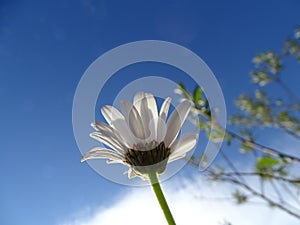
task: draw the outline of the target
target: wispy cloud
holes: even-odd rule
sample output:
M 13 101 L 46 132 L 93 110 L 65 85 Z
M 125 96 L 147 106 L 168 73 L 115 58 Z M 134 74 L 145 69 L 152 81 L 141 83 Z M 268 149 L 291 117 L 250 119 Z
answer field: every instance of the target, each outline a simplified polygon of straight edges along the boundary
M 221 225 L 224 221 L 228 221 L 235 225 L 263 225 L 267 224 L 274 225 L 292 225 L 297 224 L 297 220 L 276 209 L 268 208 L 262 204 L 249 204 L 238 206 L 233 203 L 223 198 L 230 195 L 230 187 L 216 183 L 214 184 L 209 184 L 202 179 L 197 178 L 195 179 L 176 179 L 163 184 L 167 199 L 170 204 L 171 209 L 178 225 L 194 224 L 213 225 Z M 70 219 L 66 222 L 59 225 L 97 225 L 102 224 L 106 225 L 119 224 L 141 225 L 166 224 L 165 220 L 156 200 L 149 186 L 142 188 L 134 188 L 117 201 L 108 207 L 101 206 L 97 209 L 86 208 L 75 218 Z

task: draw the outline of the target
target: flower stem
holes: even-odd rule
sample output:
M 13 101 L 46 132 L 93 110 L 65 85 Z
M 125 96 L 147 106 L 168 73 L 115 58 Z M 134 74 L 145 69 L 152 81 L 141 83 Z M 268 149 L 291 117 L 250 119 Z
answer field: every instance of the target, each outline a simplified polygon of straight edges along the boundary
M 169 208 L 163 193 L 158 180 L 157 175 L 156 173 L 149 173 L 149 177 L 151 185 L 155 194 L 160 205 L 162 210 L 163 210 L 165 217 L 169 225 L 176 225 L 176 224 Z

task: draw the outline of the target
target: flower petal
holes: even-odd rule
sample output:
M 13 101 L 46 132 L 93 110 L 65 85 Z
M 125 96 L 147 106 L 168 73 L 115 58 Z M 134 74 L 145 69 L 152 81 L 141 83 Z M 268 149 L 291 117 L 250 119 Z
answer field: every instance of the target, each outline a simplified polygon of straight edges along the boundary
M 152 118 L 156 118 L 158 117 L 158 113 L 157 106 L 155 99 L 153 95 L 149 93 L 145 93 L 145 95 L 147 99 L 148 106 L 150 117 L 150 121 Z
M 124 173 L 126 174 L 127 173 L 128 174 L 128 178 L 131 179 L 137 176 L 137 175 L 133 169 L 132 168 L 128 168 L 130 169 Z
M 169 97 L 165 99 L 162 105 L 160 110 L 159 115 L 163 121 L 165 121 L 168 113 L 171 101 L 171 98 Z
M 145 140 L 146 143 L 148 143 L 154 140 L 157 140 L 157 118 L 155 119 L 151 119 L 151 121 L 149 123 L 148 130 L 149 128 L 149 133 L 146 139 Z
M 166 146 L 170 146 L 173 143 L 177 136 L 189 112 L 193 102 L 186 100 L 182 102 L 181 102 L 172 113 L 167 123 L 167 131 L 166 136 L 164 141 Z
M 137 110 L 134 105 L 127 101 L 121 101 L 121 105 L 122 111 L 129 126 L 132 132 L 137 138 L 145 140 L 145 132 L 142 120 Z
M 135 139 L 131 131 L 126 122 L 124 117 L 115 107 L 106 105 L 107 106 L 102 107 L 101 111 L 103 115 L 107 121 L 110 125 L 110 126 L 114 128 L 122 138 L 124 142 L 126 142 L 127 145 L 131 146 L 135 143 Z
M 123 115 L 114 107 L 109 105 L 108 105 L 101 107 L 101 112 L 104 117 L 108 123 L 109 124 L 111 125 L 113 121 L 120 119 L 124 119 Z
M 150 111 L 148 107 L 148 102 L 146 97 L 144 97 L 141 101 L 141 105 L 140 114 L 142 119 L 146 134 L 146 138 L 149 138 L 150 134 L 149 126 L 150 126 L 151 114 L 148 112 Z
M 105 132 L 103 131 L 108 131 L 112 133 L 114 133 L 114 129 L 110 126 L 102 122 L 95 121 L 97 122 L 92 122 L 91 125 L 96 131 Z
M 90 138 L 91 137 L 99 141 L 113 149 L 122 154 L 124 154 L 127 147 L 123 145 L 123 144 L 119 142 L 119 140 L 114 137 L 113 134 L 107 133 L 94 132 L 90 134 Z
M 179 159 L 187 157 L 186 156 L 186 154 L 182 154 L 184 155 L 174 155 L 173 157 L 171 154 L 168 160 L 168 163 L 175 161 Z
M 119 160 L 123 161 L 123 159 L 124 159 L 122 155 L 108 149 L 99 147 L 95 147 L 97 148 L 94 148 L 84 154 L 81 160 L 81 162 L 85 161 L 89 159 L 101 158 L 105 158 L 109 160 Z
M 123 148 L 122 149 L 130 147 L 131 146 L 126 146 L 126 143 L 120 135 L 115 129 L 108 125 L 104 123 L 100 122 L 93 122 L 91 125 L 95 130 L 104 135 L 108 137 L 111 137 L 116 140 L 119 146 Z
M 145 93 L 145 97 L 142 99 L 141 108 L 141 113 L 145 130 L 147 140 L 151 139 L 154 140 L 156 139 L 157 135 L 157 122 L 158 118 L 157 105 L 155 99 L 153 95 L 149 93 Z
M 115 128 L 118 132 L 122 138 L 123 140 L 126 144 L 126 146 L 130 146 L 131 147 L 136 143 L 136 139 L 132 133 L 130 128 L 128 126 L 127 121 L 126 123 L 125 119 L 119 119 L 114 121 L 113 121 L 111 126 Z
M 108 164 L 114 164 L 118 163 L 126 165 L 123 160 L 117 159 L 113 160 L 111 159 L 107 159 L 106 162 Z
M 157 131 L 156 140 L 159 144 L 160 143 L 164 140 L 166 133 L 166 129 L 167 131 L 165 121 L 159 117 L 158 116 L 157 125 Z
M 171 162 L 185 157 L 187 152 L 191 150 L 195 145 L 197 141 L 198 134 L 192 133 L 187 133 L 183 135 L 178 139 L 170 146 L 171 150 L 171 153 L 169 157 L 168 162 Z
M 176 139 L 170 147 L 171 149 L 171 155 L 182 155 L 186 153 L 192 149 L 195 145 L 197 141 L 198 134 L 192 133 L 185 133 L 187 134 L 183 134 L 180 138 Z
M 148 104 L 146 96 L 147 95 L 143 92 L 137 92 L 134 97 L 134 99 L 133 104 L 139 113 L 139 114 L 141 117 L 146 134 L 146 137 L 149 137 L 150 133 L 149 128 L 149 124 L 150 120 Z
M 135 106 L 141 116 L 141 102 L 144 97 L 145 97 L 145 93 L 143 92 L 137 92 L 134 97 L 133 104 Z

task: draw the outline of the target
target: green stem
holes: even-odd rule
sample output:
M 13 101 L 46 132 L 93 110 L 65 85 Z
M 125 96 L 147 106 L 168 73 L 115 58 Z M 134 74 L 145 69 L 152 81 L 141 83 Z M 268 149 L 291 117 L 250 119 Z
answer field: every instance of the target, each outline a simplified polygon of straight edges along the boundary
M 176 225 L 176 224 L 169 208 L 163 193 L 158 180 L 157 175 L 156 173 L 149 173 L 149 177 L 151 185 L 159 203 L 164 213 L 166 219 L 169 225 Z

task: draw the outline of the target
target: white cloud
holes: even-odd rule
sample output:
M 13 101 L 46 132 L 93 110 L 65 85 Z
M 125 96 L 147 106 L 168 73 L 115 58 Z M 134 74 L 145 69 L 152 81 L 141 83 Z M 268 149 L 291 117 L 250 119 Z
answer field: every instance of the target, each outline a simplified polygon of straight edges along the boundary
M 171 209 L 174 215 L 177 225 L 201 224 L 206 225 L 220 225 L 223 221 L 228 221 L 235 225 L 263 225 L 267 224 L 274 225 L 293 225 L 300 222 L 281 211 L 276 209 L 269 208 L 262 204 L 248 204 L 239 206 L 220 197 L 229 196 L 230 192 L 229 187 L 218 183 L 214 184 L 209 184 L 201 179 L 196 179 L 174 179 L 163 184 L 163 188 Z M 117 201 L 108 207 L 101 206 L 92 213 L 90 208 L 83 210 L 78 217 L 72 219 L 60 225 L 116 225 L 121 224 L 140 225 L 167 224 L 160 208 L 150 187 L 144 187 L 142 188 L 134 188 Z

